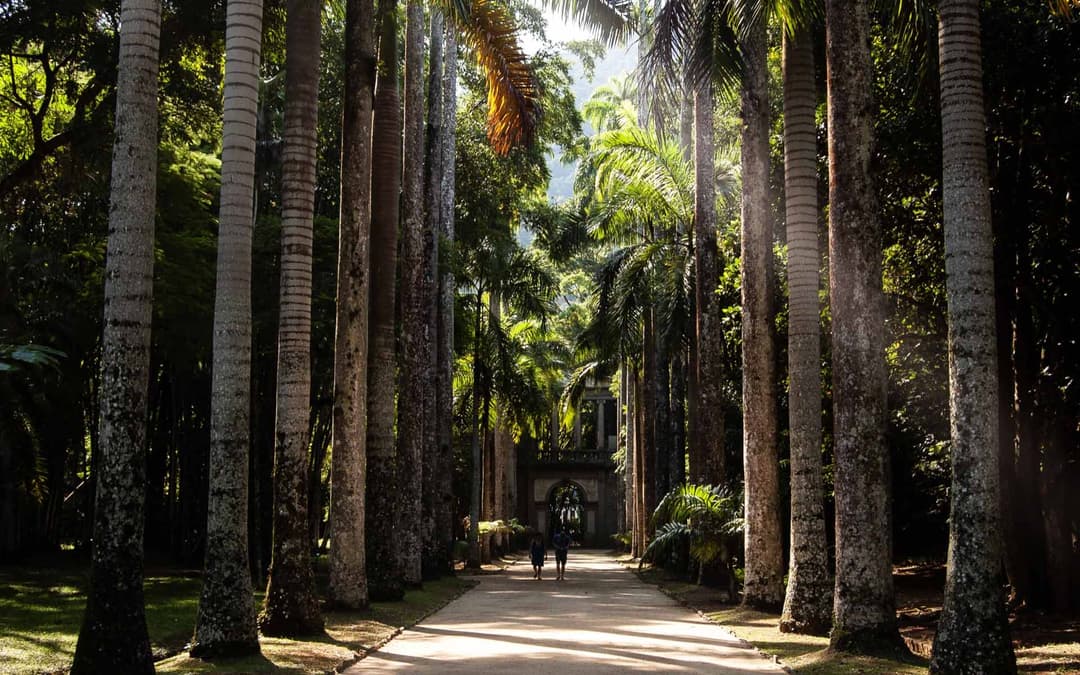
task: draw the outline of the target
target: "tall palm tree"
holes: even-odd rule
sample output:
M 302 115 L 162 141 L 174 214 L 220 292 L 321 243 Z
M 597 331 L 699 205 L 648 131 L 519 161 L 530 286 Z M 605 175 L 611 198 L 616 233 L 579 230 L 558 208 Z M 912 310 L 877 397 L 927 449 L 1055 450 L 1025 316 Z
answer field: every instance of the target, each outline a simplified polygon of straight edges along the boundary
M 73 673 L 127 672 L 154 673 L 154 667 L 146 623 L 143 592 L 143 523 L 147 392 L 150 366 L 157 156 L 157 99 L 161 9 L 159 0 L 126 0 L 122 2 L 105 289 L 104 333 L 102 342 L 101 403 L 92 554 L 88 597 L 72 668 Z
M 398 90 L 398 54 L 396 0 L 379 0 L 377 6 L 379 26 L 379 49 L 373 117 L 372 148 L 372 184 L 370 345 L 368 371 L 367 482 L 373 489 L 367 490 L 366 539 L 369 592 L 371 598 L 381 600 L 400 599 L 404 593 L 404 580 L 401 569 L 397 484 L 394 431 L 396 358 L 395 335 L 396 273 L 400 189 L 402 177 L 401 108 Z
M 400 308 L 402 321 L 401 336 L 402 351 L 400 376 L 398 384 L 399 402 L 397 426 L 398 436 L 398 492 L 400 499 L 398 514 L 402 527 L 399 533 L 404 581 L 412 587 L 421 584 L 423 462 L 426 419 L 424 413 L 426 400 L 432 393 L 432 365 L 427 362 L 427 344 L 430 339 L 428 317 L 430 302 L 423 292 L 428 265 L 424 243 L 427 220 L 424 207 L 424 78 L 423 6 L 420 0 L 408 0 L 405 37 L 404 147 L 403 197 L 404 221 L 402 230 Z
M 282 169 L 282 240 L 277 375 L 277 410 L 275 425 L 273 548 L 264 605 L 258 624 L 265 635 L 306 635 L 321 632 L 323 623 L 315 593 L 307 531 L 309 423 L 311 392 L 311 338 L 312 260 L 321 15 L 321 3 L 314 0 L 288 0 L 286 22 L 286 64 L 284 142 Z
M 438 351 L 441 306 L 438 290 L 439 231 L 442 219 L 442 180 L 445 169 L 443 158 L 445 127 L 444 100 L 445 96 L 443 51 L 446 28 L 444 14 L 440 8 L 433 6 L 430 16 L 430 39 L 427 110 L 428 119 L 425 150 L 425 226 L 424 230 L 425 266 L 424 289 L 429 336 L 425 358 L 431 370 L 424 412 L 425 426 L 423 458 L 422 530 L 423 542 L 422 572 L 425 579 L 440 577 L 446 565 L 446 543 L 440 528 L 441 445 L 439 432 L 438 407 L 442 393 L 439 388 Z
M 898 643 L 891 566 L 891 543 L 888 491 L 888 452 L 885 442 L 886 412 L 886 383 L 880 233 L 871 160 L 873 138 L 872 73 L 869 48 L 869 20 L 867 3 L 860 0 L 826 0 L 830 193 L 829 225 L 830 303 L 832 322 L 836 524 L 836 578 L 831 645 L 836 650 L 853 651 Z
M 328 599 L 332 605 L 349 608 L 363 608 L 368 602 L 365 545 L 368 318 L 370 283 L 369 239 L 371 223 L 371 140 L 375 53 L 373 0 L 347 0 L 345 12 L 345 54 L 346 82 L 343 106 L 341 179 L 334 377 L 334 416 L 331 488 L 331 522 L 333 542 L 330 553 L 330 572 Z
M 777 417 L 772 296 L 772 227 L 769 200 L 769 124 L 766 23 L 764 11 L 750 17 L 740 37 L 744 66 L 742 81 L 742 209 L 741 230 L 742 362 L 743 438 L 746 524 L 744 532 L 745 577 L 743 603 L 748 606 L 773 610 L 779 609 L 783 600 L 783 564 L 781 535 L 777 440 Z
M 816 100 L 812 38 L 809 30 L 803 26 L 787 29 L 782 36 L 784 109 L 785 204 L 787 227 L 789 308 L 788 323 L 789 420 L 791 476 L 791 548 L 788 584 L 779 628 L 785 632 L 825 634 L 831 625 L 832 582 L 828 565 L 821 450 L 820 308 L 819 293 L 821 260 L 818 248 L 817 159 L 815 118 Z
M 191 650 L 192 657 L 210 657 L 225 654 L 257 653 L 259 648 L 248 556 L 248 472 L 251 346 L 251 248 L 253 221 L 254 154 L 262 31 L 262 0 L 228 0 L 227 8 L 222 169 L 214 327 L 210 467 L 205 575 Z
M 449 563 L 449 548 L 453 540 L 454 521 L 452 480 L 453 470 L 453 396 L 455 279 L 452 266 L 440 264 L 438 272 L 438 307 L 436 361 L 436 417 L 438 452 L 438 483 L 436 490 L 438 497 L 436 527 L 444 547 L 445 561 Z M 448 26 L 445 32 L 445 43 L 443 73 L 443 132 L 439 141 L 443 172 L 439 189 L 439 219 L 437 235 L 441 244 L 453 245 L 455 239 L 454 200 L 455 178 L 455 135 L 457 107 L 456 88 L 457 60 L 457 44 L 455 32 Z M 440 253 L 440 260 L 450 257 Z
M 993 251 L 982 82 L 979 3 L 972 0 L 940 0 L 939 24 L 946 284 L 948 304 L 952 478 L 949 551 L 944 604 L 933 648 L 930 671 L 934 673 L 1016 673 L 1016 664 L 1005 611 L 1002 557 L 999 470 Z

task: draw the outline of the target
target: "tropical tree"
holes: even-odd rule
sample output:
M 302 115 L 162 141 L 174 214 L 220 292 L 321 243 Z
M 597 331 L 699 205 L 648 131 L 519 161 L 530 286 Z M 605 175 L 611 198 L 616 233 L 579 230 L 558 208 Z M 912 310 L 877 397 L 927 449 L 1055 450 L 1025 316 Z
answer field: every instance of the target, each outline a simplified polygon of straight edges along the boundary
M 311 386 L 311 336 L 312 260 L 321 7 L 315 0 L 290 0 L 287 6 L 286 33 L 286 77 L 284 145 L 282 175 L 281 273 L 277 373 L 277 410 L 275 428 L 273 547 L 264 607 L 258 621 L 262 633 L 269 635 L 303 635 L 321 632 L 323 623 L 315 593 L 308 538 L 308 463 Z
M 378 600 L 399 600 L 404 594 L 400 549 L 398 498 L 394 432 L 396 387 L 395 314 L 400 189 L 402 180 L 401 107 L 398 89 L 398 53 L 396 1 L 380 0 L 377 5 L 379 28 L 379 49 L 373 113 L 372 150 L 371 293 L 369 323 L 370 346 L 368 363 L 367 484 L 375 489 L 367 490 L 366 539 L 369 597 Z
M 656 536 L 648 545 L 642 556 L 642 561 L 659 561 L 668 557 L 681 546 L 687 545 L 690 557 L 697 563 L 699 573 L 722 562 L 730 567 L 730 560 L 724 560 L 726 554 L 732 549 L 733 539 L 741 534 L 745 526 L 742 508 L 742 496 L 724 487 L 694 484 L 687 484 L 675 488 L 663 498 L 651 516 L 656 528 Z M 735 579 L 728 569 L 730 581 Z
M 832 326 L 836 527 L 836 580 L 831 647 L 845 652 L 898 644 L 891 565 L 891 535 L 887 479 L 889 458 L 884 436 L 886 421 L 886 377 L 884 353 L 880 228 L 871 160 L 873 141 L 872 73 L 870 67 L 868 6 L 856 0 L 826 0 L 828 80 L 829 185 L 829 271 Z
M 777 408 L 775 392 L 775 345 L 772 301 L 773 285 L 772 227 L 769 200 L 769 123 L 766 20 L 764 11 L 748 17 L 740 36 L 743 65 L 741 85 L 742 119 L 741 159 L 742 167 L 741 271 L 743 444 L 746 511 L 744 605 L 779 610 L 783 600 L 783 556 L 781 536 L 777 438 Z
M 427 401 L 433 392 L 433 368 L 428 347 L 431 339 L 431 299 L 425 291 L 430 262 L 425 246 L 426 230 L 430 222 L 425 216 L 424 191 L 425 157 L 424 148 L 424 49 L 423 28 L 424 12 L 421 0 L 408 0 L 405 30 L 404 161 L 402 206 L 404 211 L 401 252 L 401 281 L 400 298 L 402 355 L 398 389 L 399 399 L 397 427 L 398 436 L 399 518 L 404 526 L 399 534 L 404 580 L 410 586 L 420 585 L 422 578 L 422 527 L 423 459 L 425 452 L 426 429 L 429 425 Z
M 339 228 L 334 375 L 334 400 L 331 506 L 332 547 L 330 553 L 330 574 L 328 598 L 332 605 L 350 608 L 364 608 L 368 601 L 365 537 L 368 329 L 368 301 L 370 289 L 369 235 L 371 224 L 371 138 L 375 53 L 373 0 L 347 0 L 345 11 L 345 73 L 349 86 L 345 87 L 342 128 L 341 190 Z
M 997 389 L 993 254 L 982 74 L 979 3 L 968 0 L 942 0 L 939 4 L 939 38 L 941 85 L 942 150 L 946 277 L 949 324 L 949 361 L 952 477 L 949 550 L 944 605 L 934 643 L 930 671 L 937 673 L 1016 673 L 1016 665 L 1005 608 L 1002 568 Z
M 208 516 L 205 573 L 191 653 L 196 658 L 259 652 L 259 648 L 248 556 L 248 472 L 251 358 L 251 256 L 256 119 L 262 32 L 262 0 L 228 0 L 227 7 L 222 174 L 215 301 Z
M 89 595 L 71 672 L 80 673 L 117 672 L 152 673 L 154 669 L 146 622 L 143 592 L 143 523 L 147 394 L 150 364 L 158 123 L 157 104 L 161 6 L 157 0 L 124 0 L 122 4 L 105 287 L 105 315 L 101 362 L 100 455 L 98 459 Z
M 785 29 L 782 40 L 784 115 L 785 206 L 788 250 L 787 283 L 789 292 L 788 331 L 789 426 L 791 474 L 791 553 L 786 594 L 780 624 L 781 631 L 817 634 L 826 634 L 831 624 L 832 582 L 828 564 L 821 451 L 820 256 L 818 249 L 817 162 L 815 117 L 816 101 L 812 37 L 809 29 L 799 25 Z

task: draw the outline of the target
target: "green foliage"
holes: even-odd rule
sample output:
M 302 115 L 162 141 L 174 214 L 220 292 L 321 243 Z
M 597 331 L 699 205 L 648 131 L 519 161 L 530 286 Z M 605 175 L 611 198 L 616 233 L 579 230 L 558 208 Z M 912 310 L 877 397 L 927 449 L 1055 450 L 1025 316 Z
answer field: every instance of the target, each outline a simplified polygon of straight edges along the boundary
M 742 495 L 724 487 L 690 484 L 677 487 L 663 497 L 652 516 L 652 522 L 657 528 L 655 537 L 650 541 L 643 555 L 643 560 L 656 561 L 663 560 L 679 545 L 684 542 L 688 543 L 691 558 L 703 565 L 708 565 L 720 560 L 723 552 L 730 550 L 727 540 L 743 531 Z

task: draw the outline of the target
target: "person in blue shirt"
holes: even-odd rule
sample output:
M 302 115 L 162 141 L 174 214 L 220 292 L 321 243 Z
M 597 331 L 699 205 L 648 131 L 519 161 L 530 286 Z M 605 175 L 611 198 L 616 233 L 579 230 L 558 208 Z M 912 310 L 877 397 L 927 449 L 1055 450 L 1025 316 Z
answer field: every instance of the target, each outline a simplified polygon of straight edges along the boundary
M 555 549 L 555 556 L 557 568 L 557 580 L 564 580 L 565 576 L 565 568 L 567 560 L 568 549 L 572 541 L 564 529 L 560 528 L 553 538 L 553 545 Z
M 536 533 L 530 546 L 530 556 L 534 572 L 534 579 L 541 579 L 543 566 L 546 559 L 546 548 L 544 544 L 542 536 Z

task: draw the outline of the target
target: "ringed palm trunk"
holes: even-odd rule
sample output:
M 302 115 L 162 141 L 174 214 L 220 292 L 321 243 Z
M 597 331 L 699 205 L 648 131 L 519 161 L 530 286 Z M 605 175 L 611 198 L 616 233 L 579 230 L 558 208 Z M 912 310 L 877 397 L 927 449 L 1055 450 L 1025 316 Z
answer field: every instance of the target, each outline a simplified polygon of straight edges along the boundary
M 886 414 L 886 389 L 880 231 L 871 166 L 873 139 L 872 75 L 869 48 L 869 20 L 867 3 L 860 0 L 826 0 L 827 29 L 829 158 L 830 172 L 829 251 L 832 327 L 836 527 L 836 577 L 831 648 L 842 651 L 861 651 L 899 644 L 892 578 L 888 475 L 888 452 L 885 442 Z
M 402 247 L 400 303 L 402 320 L 402 353 L 399 385 L 398 454 L 399 534 L 404 582 L 412 588 L 421 584 L 423 462 L 425 427 L 425 400 L 431 391 L 430 380 L 431 370 L 426 361 L 428 334 L 428 300 L 423 296 L 427 268 L 424 241 L 425 218 L 424 207 L 424 155 L 423 8 L 420 0 L 408 0 L 405 39 L 404 153 L 403 192 L 404 220 Z
M 395 404 L 395 320 L 397 239 L 402 171 L 401 141 L 402 119 L 398 88 L 396 0 L 380 0 L 377 5 L 380 25 L 379 52 L 373 118 L 372 149 L 372 213 L 370 334 L 368 370 L 367 484 L 373 488 L 367 491 L 366 538 L 369 595 L 372 600 L 396 600 L 404 596 L 404 581 L 401 569 L 396 464 L 394 440 Z
M 100 393 L 99 452 L 96 465 L 94 530 L 88 598 L 72 667 L 72 673 L 154 673 L 154 669 L 144 609 L 143 578 L 144 489 L 147 398 L 150 364 L 157 156 L 157 99 L 161 9 L 159 0 L 123 0 L 122 7 L 105 286 L 105 310 Z
M 371 208 L 371 141 L 373 94 L 375 80 L 375 54 L 372 0 L 347 0 L 345 26 L 345 57 L 346 79 L 350 84 L 345 90 L 343 105 L 341 178 L 334 376 L 334 415 L 330 513 L 333 543 L 330 549 L 330 571 L 327 595 L 330 605 L 345 608 L 362 608 L 368 605 L 368 593 L 365 549 L 368 326 Z
M 783 563 L 781 535 L 777 440 L 777 417 L 772 298 L 772 232 L 769 202 L 769 128 L 766 24 L 762 15 L 748 29 L 742 43 L 745 69 L 742 88 L 742 229 L 741 242 L 743 450 L 744 458 L 746 522 L 744 532 L 745 575 L 743 605 L 777 611 L 783 603 Z
M 315 185 L 321 5 L 313 0 L 290 0 L 287 5 L 284 146 L 282 169 L 282 240 L 277 375 L 277 406 L 275 426 L 273 536 L 271 562 L 264 607 L 258 622 L 263 635 L 309 635 L 321 632 L 323 624 L 315 592 L 307 531 L 309 426 L 311 391 L 311 309 L 313 228 Z
M 721 370 L 723 342 L 721 305 L 714 291 L 719 281 L 718 253 L 716 227 L 714 146 L 713 137 L 713 90 L 711 84 L 705 83 L 696 89 L 694 95 L 694 136 L 695 180 L 694 236 L 696 312 L 695 323 L 696 358 L 693 367 L 691 394 L 696 390 L 696 404 L 691 406 L 692 419 L 691 426 L 697 438 L 691 445 L 690 481 L 694 483 L 721 485 L 725 479 L 723 379 Z
M 207 545 L 205 573 L 191 655 L 201 657 L 258 653 L 259 648 L 248 556 L 248 475 L 251 348 L 251 253 L 253 217 L 254 153 L 262 28 L 262 0 L 228 0 L 227 10 L 222 171 L 214 326 Z
M 998 421 L 993 255 L 982 79 L 979 3 L 972 0 L 942 0 L 939 4 L 939 36 L 943 154 L 943 193 L 949 332 L 950 400 L 952 471 L 949 550 L 944 605 L 934 643 L 930 669 L 931 673 L 1016 673 L 1016 663 L 1008 628 L 1002 569 L 1001 519 L 999 510 Z
M 815 119 L 816 103 L 812 38 L 808 30 L 799 28 L 793 36 L 783 35 L 785 189 L 788 253 L 789 320 L 788 343 L 790 453 L 791 470 L 791 548 L 789 574 L 780 627 L 780 631 L 826 635 L 831 624 L 832 585 L 828 565 L 821 450 L 820 302 L 819 297 L 821 259 L 818 250 L 817 158 Z
M 455 514 L 453 508 L 453 382 L 454 344 L 453 340 L 455 284 L 453 272 L 449 265 L 440 266 L 438 283 L 439 305 L 437 331 L 437 403 L 436 408 L 439 455 L 437 519 L 438 535 L 442 544 L 443 568 L 452 571 L 451 547 L 453 543 Z M 443 72 L 443 132 L 439 142 L 443 166 L 440 191 L 439 228 L 438 236 L 441 242 L 452 246 L 454 239 L 454 186 L 455 180 L 456 74 L 457 67 L 456 38 L 453 27 L 448 24 L 445 29 L 445 46 Z

